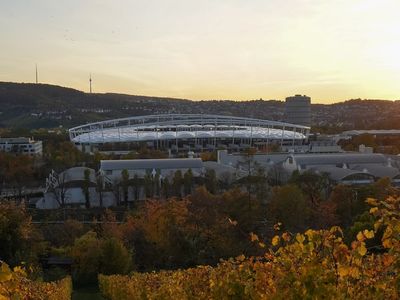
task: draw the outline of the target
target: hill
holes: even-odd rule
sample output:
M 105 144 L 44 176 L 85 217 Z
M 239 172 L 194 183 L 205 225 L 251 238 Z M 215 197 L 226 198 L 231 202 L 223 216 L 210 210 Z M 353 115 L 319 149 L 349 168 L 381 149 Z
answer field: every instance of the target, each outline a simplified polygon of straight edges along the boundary
M 195 101 L 182 99 L 108 93 L 102 94 L 98 93 L 90 94 L 70 88 L 45 84 L 16 83 L 0 82 L 0 127 L 41 128 L 46 128 L 62 126 L 70 127 L 106 119 L 149 114 L 176 113 L 206 113 L 250 117 L 275 120 L 284 120 L 284 101 L 268 100 L 237 101 L 225 100 Z M 400 128 L 400 101 L 368 100 L 357 99 L 329 105 L 312 104 L 312 122 L 314 126 L 325 131 L 334 130 L 363 129 Z

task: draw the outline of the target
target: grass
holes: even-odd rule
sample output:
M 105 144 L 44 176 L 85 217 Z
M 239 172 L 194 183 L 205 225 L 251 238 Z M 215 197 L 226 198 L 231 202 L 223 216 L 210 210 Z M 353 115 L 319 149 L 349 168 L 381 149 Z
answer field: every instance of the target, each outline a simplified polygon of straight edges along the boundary
M 72 296 L 72 300 L 104 300 L 104 298 L 102 297 L 98 288 L 98 286 L 88 286 L 90 287 L 85 287 L 79 288 L 74 290 Z

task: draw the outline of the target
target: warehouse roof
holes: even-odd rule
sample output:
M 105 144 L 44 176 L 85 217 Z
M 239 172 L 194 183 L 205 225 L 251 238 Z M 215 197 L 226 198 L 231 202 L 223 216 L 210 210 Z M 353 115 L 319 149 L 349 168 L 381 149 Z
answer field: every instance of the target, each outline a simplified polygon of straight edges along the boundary
M 350 165 L 367 164 L 380 164 L 384 165 L 388 162 L 387 158 L 382 154 L 374 154 L 352 153 L 337 153 L 333 154 L 312 154 L 290 155 L 295 161 L 298 165 L 302 165 L 306 166 L 309 165 L 329 165 L 346 164 Z
M 130 170 L 136 170 L 159 169 L 194 169 L 203 168 L 203 163 L 201 159 L 197 158 L 186 158 L 182 159 L 146 159 L 124 160 L 101 160 L 101 170 L 121 170 L 125 169 Z

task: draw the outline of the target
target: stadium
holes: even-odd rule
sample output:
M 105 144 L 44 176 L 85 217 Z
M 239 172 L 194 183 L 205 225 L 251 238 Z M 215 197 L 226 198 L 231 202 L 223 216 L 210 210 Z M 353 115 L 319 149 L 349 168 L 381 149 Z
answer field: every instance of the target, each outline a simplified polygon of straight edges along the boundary
M 138 146 L 144 145 L 154 149 L 167 149 L 173 151 L 206 151 L 220 149 L 242 150 L 250 147 L 265 148 L 274 145 L 301 145 L 307 140 L 310 131 L 310 127 L 281 122 L 248 118 L 217 115 L 195 114 L 166 114 L 162 115 L 150 115 L 108 120 L 84 125 L 69 129 L 70 140 L 78 147 L 85 151 L 92 151 L 96 149 L 105 149 L 107 144 L 126 146 L 119 149 L 131 150 Z

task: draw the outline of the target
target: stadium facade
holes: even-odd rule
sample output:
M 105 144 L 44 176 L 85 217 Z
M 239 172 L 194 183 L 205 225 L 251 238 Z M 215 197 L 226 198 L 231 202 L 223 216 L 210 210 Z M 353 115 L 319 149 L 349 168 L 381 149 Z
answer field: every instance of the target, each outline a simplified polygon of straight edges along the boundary
M 136 147 L 144 144 L 148 147 L 156 149 L 167 149 L 173 151 L 205 151 L 219 149 L 242 150 L 250 147 L 265 148 L 274 145 L 303 145 L 307 140 L 311 129 L 306 126 L 266 120 L 228 116 L 199 114 L 164 114 L 133 117 L 109 120 L 84 125 L 69 129 L 70 140 L 78 147 L 85 151 L 92 151 L 96 149 L 105 149 L 104 145 L 130 145 L 126 149 L 132 150 Z

